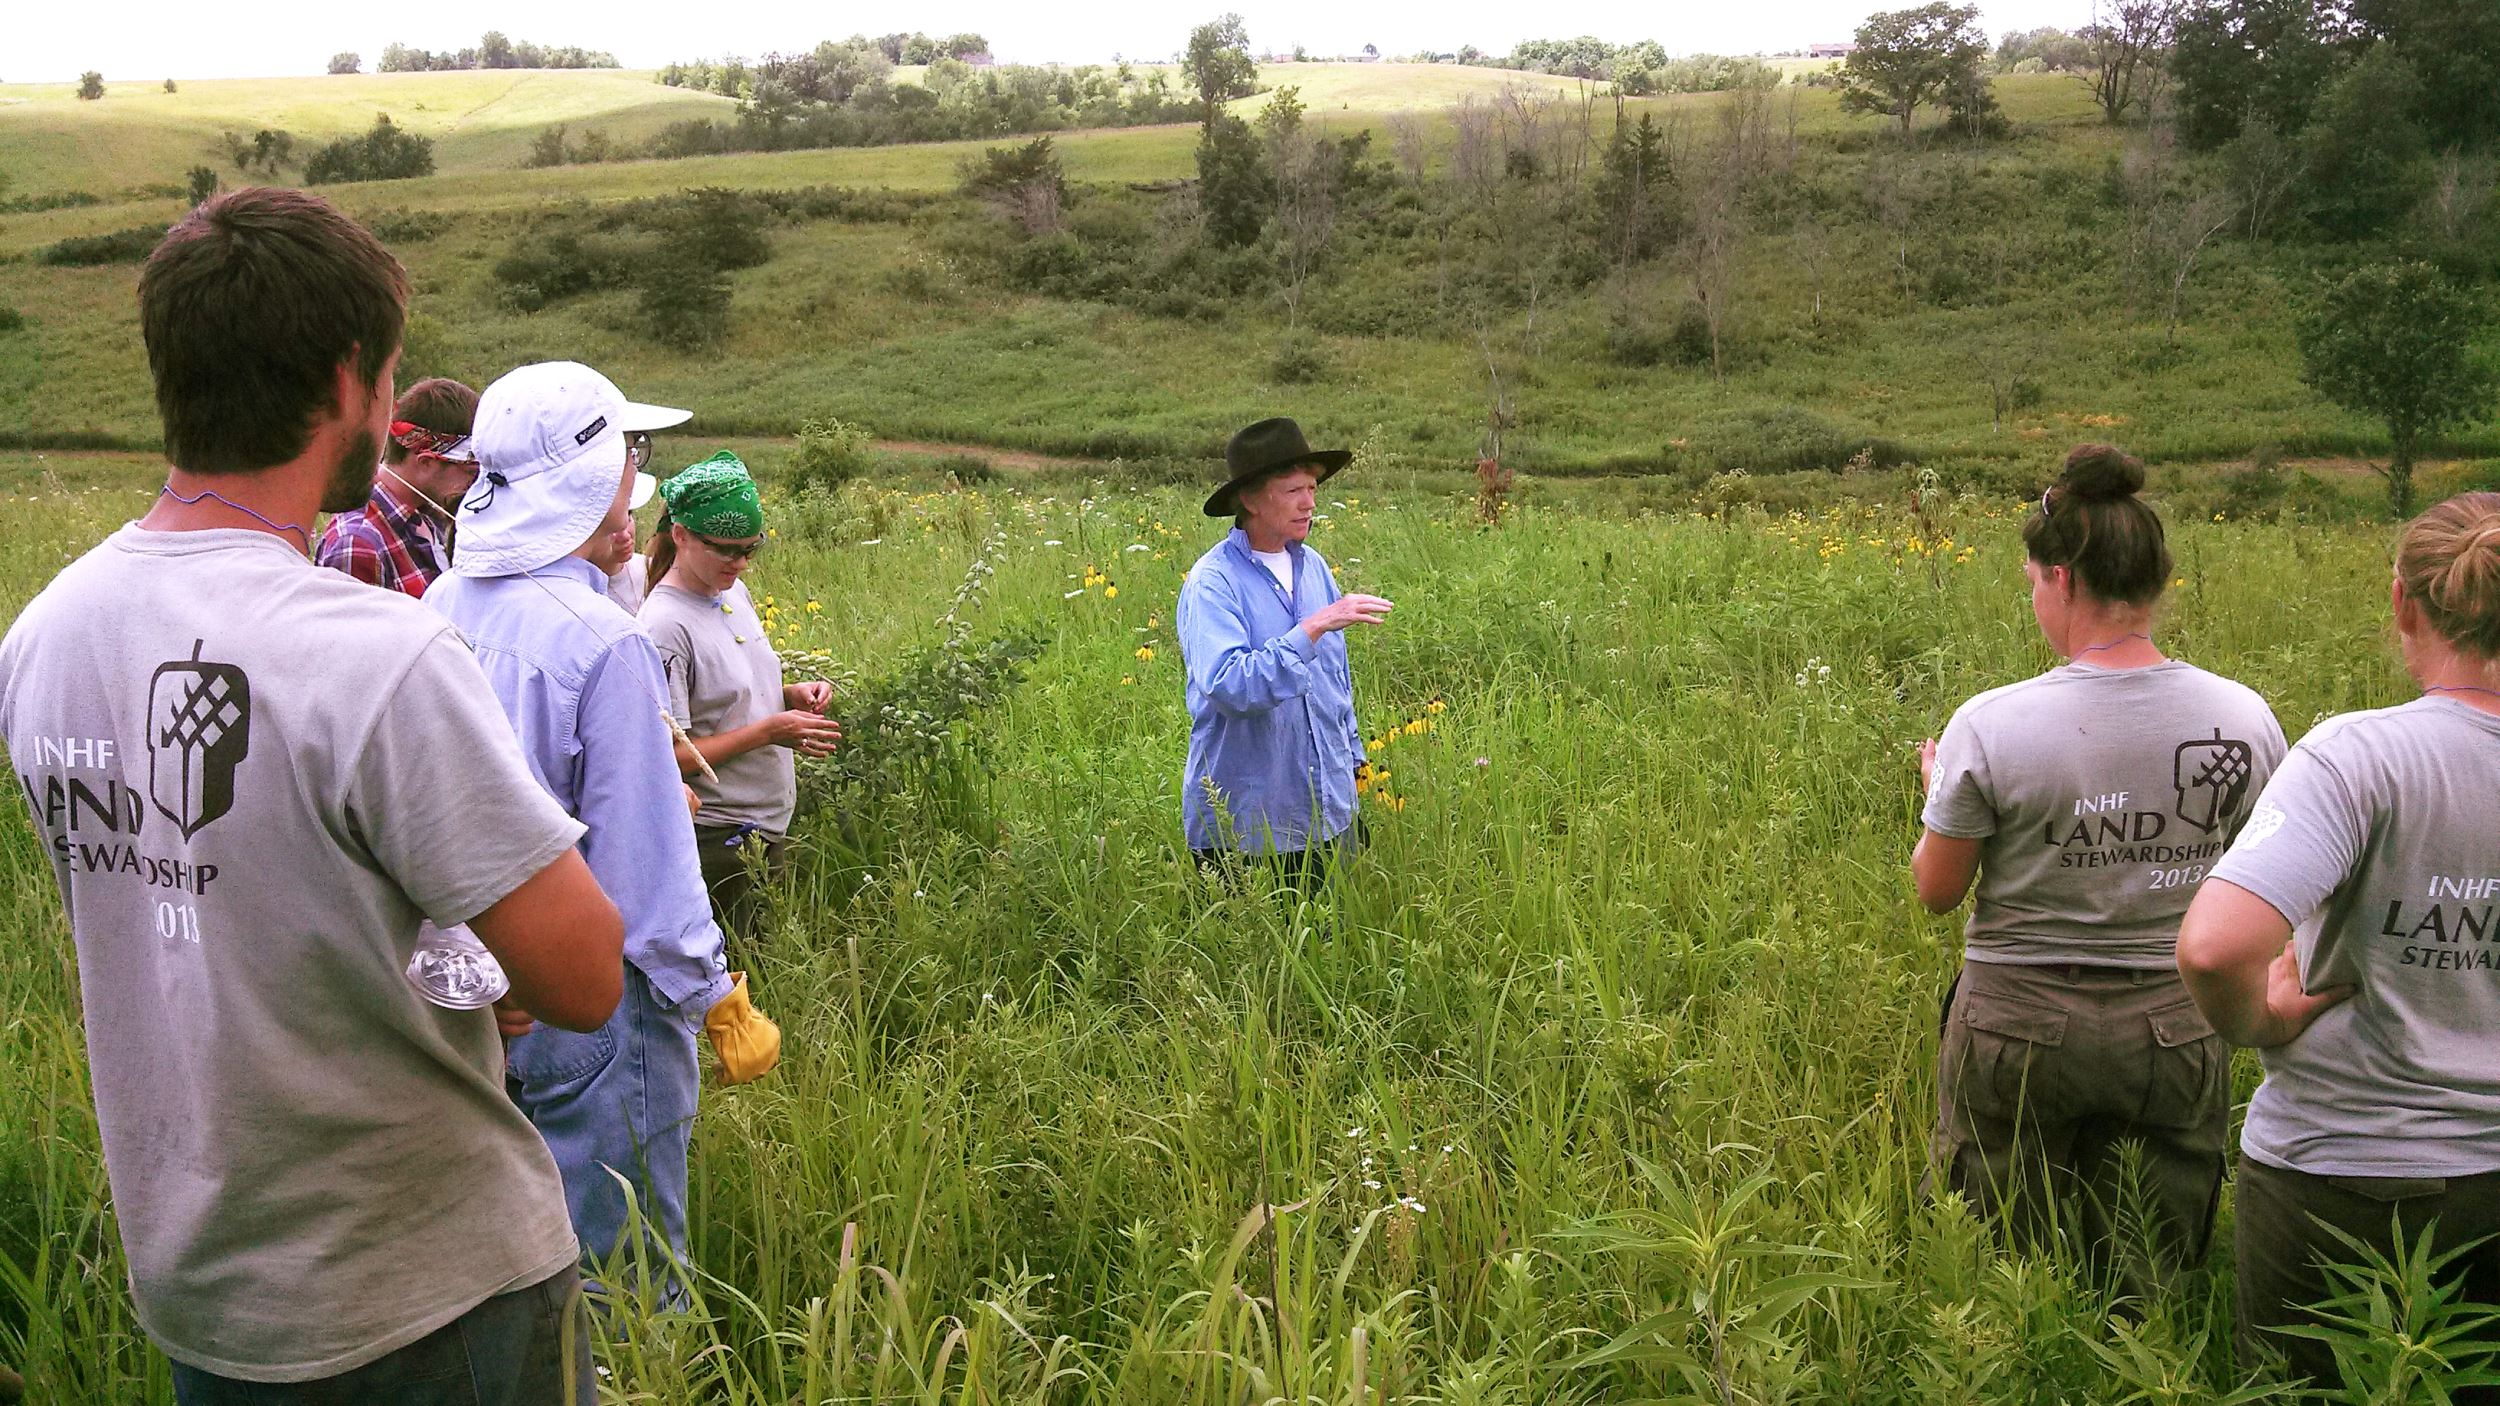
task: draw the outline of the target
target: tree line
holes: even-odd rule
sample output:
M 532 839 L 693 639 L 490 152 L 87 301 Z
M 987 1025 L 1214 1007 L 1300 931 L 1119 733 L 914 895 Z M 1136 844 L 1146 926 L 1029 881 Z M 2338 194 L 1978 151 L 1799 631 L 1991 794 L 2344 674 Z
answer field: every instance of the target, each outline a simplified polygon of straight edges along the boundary
M 438 52 L 394 42 L 384 46 L 374 71 L 381 73 L 515 69 L 613 69 L 621 66 L 611 53 L 574 46 L 542 45 L 529 40 L 513 41 L 499 31 L 487 31 L 476 46 Z M 354 52 L 334 54 L 327 67 L 330 75 L 352 74 L 362 71 L 362 56 Z

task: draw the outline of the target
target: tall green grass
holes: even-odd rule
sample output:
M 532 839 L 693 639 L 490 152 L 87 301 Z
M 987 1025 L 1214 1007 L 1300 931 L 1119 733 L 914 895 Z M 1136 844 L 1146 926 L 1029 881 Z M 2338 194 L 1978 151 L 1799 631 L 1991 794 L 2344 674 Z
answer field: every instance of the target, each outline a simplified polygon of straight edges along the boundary
M 1630 491 L 1557 494 L 1482 529 L 1463 481 L 1358 468 L 1327 486 L 1315 541 L 1347 585 L 1396 599 L 1394 622 L 1353 640 L 1359 711 L 1398 807 L 1371 805 L 1366 852 L 1318 893 L 1209 884 L 1178 846 L 1184 715 L 1171 611 L 1180 576 L 1214 534 L 1187 491 L 1076 481 L 1022 491 L 909 494 L 862 483 L 829 498 L 769 497 L 779 537 L 756 571 L 790 653 L 816 649 L 868 677 L 929 642 L 976 551 L 1003 528 L 974 635 L 1031 627 L 1049 642 L 1026 683 L 963 735 L 974 761 L 845 813 L 811 815 L 755 986 L 787 1033 L 782 1069 L 759 1085 L 709 1091 L 694 1143 L 693 1308 L 620 1315 L 600 1345 L 610 1401 L 2024 1402 L 2220 1399 L 2234 1390 L 2226 1251 L 2166 1300 L 2120 1306 L 2064 1252 L 2011 1258 L 1958 1205 L 1922 1197 L 1937 1010 L 1956 951 L 1954 924 L 1921 914 L 1903 875 L 1916 818 L 1914 748 L 1967 695 L 2050 663 L 2028 616 L 2012 502 L 1965 497 L 1925 529 L 1885 502 L 1788 517 L 1627 510 Z M 87 1103 L 66 933 L 23 817 L 0 817 L 0 1126 L 31 1131 L 0 1150 L 0 1360 L 22 1362 L 49 1402 L 164 1401 L 164 1370 L 132 1328 Z M 2380 528 L 2179 521 L 2164 647 L 2257 687 L 2296 737 L 2321 715 L 2403 696 L 2381 622 L 2388 543 Z M 19 529 L 0 535 L 0 607 L 10 608 L 142 498 L 108 464 L 33 476 L 12 461 Z

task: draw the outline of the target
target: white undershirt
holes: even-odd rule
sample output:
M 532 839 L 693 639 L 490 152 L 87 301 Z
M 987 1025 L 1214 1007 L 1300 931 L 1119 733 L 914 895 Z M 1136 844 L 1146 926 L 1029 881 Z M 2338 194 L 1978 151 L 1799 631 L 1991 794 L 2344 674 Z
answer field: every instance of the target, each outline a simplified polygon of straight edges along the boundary
M 1252 554 L 1275 578 L 1289 597 L 1293 590 L 1293 567 L 1289 551 L 1264 552 L 1253 549 Z

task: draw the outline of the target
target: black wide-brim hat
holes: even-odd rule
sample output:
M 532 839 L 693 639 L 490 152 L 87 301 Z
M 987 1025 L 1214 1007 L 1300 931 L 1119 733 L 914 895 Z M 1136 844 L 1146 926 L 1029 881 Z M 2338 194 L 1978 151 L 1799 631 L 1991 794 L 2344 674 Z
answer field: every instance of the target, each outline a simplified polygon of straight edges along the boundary
M 1313 450 L 1293 419 L 1278 417 L 1259 421 L 1237 432 L 1228 443 L 1225 456 L 1226 481 L 1206 500 L 1203 510 L 1208 517 L 1228 517 L 1237 515 L 1239 491 L 1265 474 L 1300 465 L 1309 465 L 1319 471 L 1319 482 L 1325 482 L 1352 461 L 1352 450 Z

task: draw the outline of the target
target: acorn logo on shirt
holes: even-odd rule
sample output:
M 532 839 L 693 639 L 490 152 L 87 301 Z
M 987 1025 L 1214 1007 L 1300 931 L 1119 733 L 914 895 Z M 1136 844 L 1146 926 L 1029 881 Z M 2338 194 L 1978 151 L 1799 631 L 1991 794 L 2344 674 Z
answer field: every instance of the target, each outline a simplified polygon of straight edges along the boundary
M 165 662 L 155 670 L 150 683 L 146 739 L 150 754 L 150 794 L 158 810 L 189 839 L 233 808 L 235 772 L 248 752 L 250 729 L 250 689 L 246 673 L 236 665 L 202 660 L 203 641 L 196 640 L 190 659 Z
M 2253 774 L 2253 751 L 2247 742 L 2224 739 L 2218 727 L 2211 739 L 2181 743 L 2174 752 L 2174 782 L 2179 798 L 2174 812 L 2183 822 L 2209 835 L 2235 817 Z

